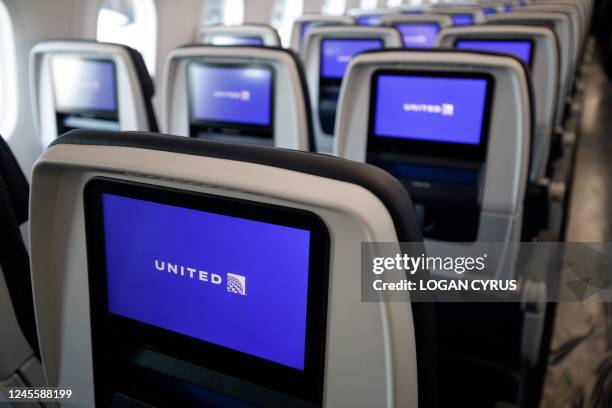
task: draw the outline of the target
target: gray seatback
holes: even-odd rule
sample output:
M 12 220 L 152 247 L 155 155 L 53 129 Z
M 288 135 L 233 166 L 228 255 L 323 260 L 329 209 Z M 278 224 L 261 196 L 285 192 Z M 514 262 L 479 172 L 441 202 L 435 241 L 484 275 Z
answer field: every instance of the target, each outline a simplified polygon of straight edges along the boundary
M 371 87 L 373 75 L 381 70 L 434 73 L 441 76 L 445 73 L 487 73 L 493 77 L 495 82 L 486 158 L 480 198 L 480 217 L 475 242 L 498 242 L 507 245 L 520 240 L 524 198 L 528 179 L 529 157 L 531 133 L 530 93 L 527 73 L 523 65 L 513 57 L 439 50 L 428 51 L 391 50 L 361 54 L 351 61 L 341 92 L 338 111 L 336 140 L 334 152 L 341 157 L 365 163 L 367 157 L 372 102 Z M 427 240 L 427 250 L 432 253 L 452 253 L 472 244 Z M 495 261 L 490 260 L 496 267 L 492 268 L 493 274 L 511 276 L 515 275 L 513 255 L 506 254 Z M 413 187 L 427 189 L 426 183 L 413 182 Z M 426 162 L 427 158 L 422 158 L 421 163 Z
M 545 178 L 554 125 L 554 116 L 557 102 L 558 78 L 558 47 L 556 37 L 550 28 L 545 27 L 525 26 L 503 26 L 488 25 L 482 26 L 449 28 L 441 31 L 439 38 L 439 47 L 444 48 L 454 48 L 457 41 L 466 40 L 484 40 L 488 41 L 501 40 L 526 40 L 532 43 L 530 71 L 533 86 L 535 117 L 536 121 L 531 164 L 530 179 L 534 181 Z
M 323 26 L 344 25 L 354 25 L 354 19 L 349 16 L 335 16 L 316 14 L 308 14 L 300 17 L 294 22 L 291 34 L 290 48 L 297 52 L 301 53 L 304 49 L 307 32 L 310 28 Z
M 398 213 L 398 208 L 411 206 L 408 196 L 395 180 L 377 169 L 323 156 L 284 150 L 186 139 L 178 137 L 76 131 L 66 136 L 44 153 L 35 166 L 32 185 L 31 227 L 32 245 L 32 273 L 44 369 L 50 385 L 73 389 L 72 403 L 79 406 L 94 406 L 94 390 L 89 279 L 93 260 L 87 256 L 84 199 L 84 189 L 92 179 L 101 177 L 114 182 L 132 182 L 146 185 L 150 188 L 168 188 L 193 194 L 204 194 L 261 205 L 278 206 L 310 212 L 320 218 L 330 233 L 329 280 L 327 303 L 323 406 L 369 407 L 382 405 L 392 407 L 417 407 L 418 401 L 415 335 L 411 302 L 361 302 L 359 269 L 360 257 L 353 256 L 363 242 L 397 242 L 400 236 L 405 240 L 418 241 L 420 236 L 414 215 Z
M 560 77 L 557 107 L 555 115 L 555 127 L 560 129 L 563 124 L 563 119 L 564 109 L 572 88 L 574 67 L 574 42 L 569 17 L 565 14 L 556 12 L 536 12 L 519 11 L 511 13 L 500 15 L 489 16 L 488 21 L 493 24 L 501 24 L 524 25 L 522 24 L 552 26 L 557 36 L 559 47 L 560 64 L 559 73 Z
M 272 141 L 248 135 L 237 137 L 230 134 L 226 136 L 220 135 L 221 140 L 256 144 L 264 142 L 279 147 L 308 151 L 311 147 L 311 125 L 309 121 L 309 104 L 300 63 L 294 54 L 286 50 L 261 47 L 219 46 L 195 46 L 178 47 L 168 57 L 166 61 L 162 94 L 162 129 L 166 132 L 183 136 L 189 136 L 190 118 L 189 84 L 187 70 L 189 63 L 196 62 L 241 67 L 256 63 L 271 67 L 273 71 Z
M 241 38 L 251 39 L 252 38 L 259 39 L 263 42 L 262 46 L 277 47 L 281 46 L 279 35 L 273 27 L 265 25 L 246 24 L 238 26 L 204 26 L 199 29 L 196 40 L 201 43 L 215 45 L 232 45 Z
M 394 48 L 402 46 L 402 40 L 398 31 L 390 27 L 336 26 L 338 27 L 315 27 L 307 34 L 304 56 L 304 62 L 312 107 L 313 117 L 313 124 L 317 147 L 318 151 L 324 153 L 332 153 L 334 135 L 327 133 L 322 129 L 319 112 L 319 94 L 320 88 L 322 41 L 326 39 L 371 39 L 382 40 L 384 48 Z
M 122 45 L 78 40 L 50 40 L 38 44 L 30 51 L 30 97 L 36 125 L 41 145 L 44 148 L 58 136 L 58 132 L 56 94 L 62 90 L 58 84 L 58 89 L 54 86 L 52 64 L 54 56 L 96 60 L 108 60 L 114 62 L 116 77 L 116 99 L 118 124 L 110 123 L 106 128 L 118 130 L 124 130 L 157 131 L 157 125 L 151 102 L 154 92 L 153 84 L 140 55 L 134 50 Z

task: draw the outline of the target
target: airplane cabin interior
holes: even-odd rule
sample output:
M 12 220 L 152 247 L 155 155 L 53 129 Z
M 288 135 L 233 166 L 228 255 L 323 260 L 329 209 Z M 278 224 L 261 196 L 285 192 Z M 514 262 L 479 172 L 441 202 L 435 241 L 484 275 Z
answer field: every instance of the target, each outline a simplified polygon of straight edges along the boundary
M 611 408 L 612 399 L 612 2 L 599 0 L 0 0 L 0 405 L 8 407 L 162 407 Z

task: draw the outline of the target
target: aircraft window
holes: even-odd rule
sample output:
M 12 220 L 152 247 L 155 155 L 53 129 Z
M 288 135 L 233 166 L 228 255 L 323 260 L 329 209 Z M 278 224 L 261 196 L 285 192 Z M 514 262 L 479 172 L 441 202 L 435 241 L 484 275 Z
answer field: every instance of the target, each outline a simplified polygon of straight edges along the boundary
M 97 35 L 97 40 L 103 42 L 109 42 L 127 45 L 139 51 L 142 55 L 150 74 L 154 76 L 155 70 L 157 26 L 157 13 L 155 4 L 153 0 L 128 0 L 124 1 L 110 0 L 104 0 L 98 14 Z
M 387 7 L 391 8 L 398 7 L 402 6 L 403 4 L 403 0 L 387 0 Z
M 361 0 L 360 7 L 362 9 L 373 9 L 377 8 L 377 0 Z
M 0 1 L 0 132 L 6 139 L 12 132 L 15 125 L 17 113 L 16 109 L 18 104 L 17 98 L 15 60 L 14 37 L 12 25 L 8 11 L 2 1 Z
M 244 0 L 210 0 L 204 2 L 204 13 L 203 24 L 208 25 L 220 24 L 227 25 L 243 25 L 245 9 Z
M 346 9 L 346 0 L 325 0 L 323 4 L 322 11 L 323 14 L 332 15 L 343 15 Z
M 284 47 L 289 47 L 291 32 L 295 20 L 302 15 L 303 9 L 303 0 L 275 0 L 275 1 L 271 24 L 278 32 Z

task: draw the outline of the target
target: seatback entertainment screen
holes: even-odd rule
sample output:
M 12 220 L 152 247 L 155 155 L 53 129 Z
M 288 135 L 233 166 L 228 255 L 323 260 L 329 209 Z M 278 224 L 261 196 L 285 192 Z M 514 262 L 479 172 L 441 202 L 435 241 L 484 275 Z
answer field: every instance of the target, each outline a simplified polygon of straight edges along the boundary
M 308 31 L 317 23 L 311 22 L 303 22 L 301 28 L 300 36 L 301 46 L 304 47 L 306 38 Z
M 425 73 L 393 71 L 380 71 L 373 76 L 370 124 L 370 140 L 374 139 L 378 146 L 385 145 L 387 141 L 392 145 L 407 147 L 411 146 L 423 153 L 434 155 L 460 153 L 462 149 L 466 152 L 473 152 L 472 159 L 482 154 L 485 143 L 491 106 L 491 94 L 493 86 L 493 78 L 487 75 Z
M 188 87 L 190 103 L 191 121 L 204 124 L 233 125 L 240 125 L 272 128 L 273 116 L 273 86 L 274 76 L 272 67 L 264 65 L 233 65 L 213 64 L 195 61 L 188 64 Z
M 322 79 L 342 79 L 344 75 L 349 62 L 352 57 L 364 51 L 379 49 L 383 48 L 383 41 L 380 39 L 346 39 L 323 39 L 321 42 L 321 59 L 320 74 Z
M 73 56 L 56 55 L 51 58 L 51 68 L 55 95 L 56 111 L 64 113 L 94 112 L 107 113 L 117 113 L 118 109 L 117 96 L 117 87 L 116 66 L 112 60 L 106 59 L 85 58 Z
M 123 331 L 133 332 L 135 337 L 143 335 L 146 343 L 163 353 L 192 352 L 179 357 L 194 363 L 240 376 L 251 368 L 263 367 L 271 373 L 268 381 L 276 374 L 298 379 L 315 374 L 313 370 L 322 363 L 322 346 L 326 303 L 328 232 L 322 221 L 312 213 L 301 210 L 221 197 L 96 178 L 86 188 L 89 255 L 105 266 L 91 278 L 96 285 L 95 293 L 103 292 L 103 312 L 120 323 Z
M 375 14 L 373 15 L 364 15 L 357 17 L 356 22 L 357 25 L 376 26 L 380 25 L 381 24 L 382 16 L 380 15 Z
M 454 14 L 456 15 L 452 15 L 452 18 L 454 26 L 465 26 L 474 24 L 473 16 L 470 14 Z
M 248 36 L 218 35 L 214 35 L 211 40 L 211 44 L 216 45 L 235 45 L 258 46 L 264 46 L 263 38 L 256 36 Z
M 531 65 L 533 43 L 528 40 L 470 40 L 465 39 L 455 41 L 455 48 L 460 49 L 483 51 L 489 51 L 509 54 L 515 56 L 528 65 Z
M 404 23 L 399 23 L 394 26 L 401 33 L 404 47 L 411 48 L 430 48 L 435 46 L 439 28 L 438 24 L 432 23 L 420 23 L 416 24 Z

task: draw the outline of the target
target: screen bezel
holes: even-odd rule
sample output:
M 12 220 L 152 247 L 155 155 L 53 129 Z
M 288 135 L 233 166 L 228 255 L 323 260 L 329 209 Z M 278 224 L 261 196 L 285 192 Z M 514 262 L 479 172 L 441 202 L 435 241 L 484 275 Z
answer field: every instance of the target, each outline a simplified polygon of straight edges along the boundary
M 505 55 L 509 55 L 514 57 L 520 60 L 526 65 L 531 68 L 533 67 L 533 60 L 535 53 L 535 42 L 533 39 L 520 37 L 514 38 L 506 38 L 498 39 L 489 37 L 487 38 L 462 37 L 460 38 L 456 38 L 453 42 L 453 48 L 463 51 L 475 51 L 496 52 Z M 513 54 L 499 51 L 484 50 L 472 49 L 458 48 L 456 44 L 460 42 L 497 42 L 501 43 L 506 42 L 525 42 L 530 44 L 529 58 L 528 62 L 522 60 L 517 56 Z
M 323 395 L 327 315 L 327 304 L 330 234 L 324 222 L 314 213 L 304 210 L 245 200 L 103 177 L 95 177 L 86 184 L 83 192 L 86 230 L 93 359 L 96 401 L 107 401 L 112 374 L 108 369 L 103 347 L 113 338 L 130 339 L 131 343 L 264 387 L 321 405 Z M 304 371 L 145 323 L 110 313 L 108 307 L 103 206 L 102 199 L 103 194 L 110 194 L 191 209 L 309 230 L 310 234 L 310 250 L 308 280 Z
M 50 79 L 52 83 L 53 95 L 56 113 L 65 114 L 89 115 L 109 119 L 117 119 L 119 110 L 119 96 L 117 68 L 116 62 L 110 58 L 84 57 L 76 55 L 62 54 L 51 55 L 50 67 L 51 71 Z M 67 58 L 76 60 L 82 62 L 107 63 L 112 66 L 113 74 L 114 110 L 87 109 L 85 108 L 59 108 L 57 97 L 57 92 L 58 84 L 55 83 L 54 72 L 56 69 L 54 61 L 58 58 Z
M 412 155 L 419 155 L 447 159 L 463 160 L 473 162 L 483 162 L 486 158 L 491 121 L 495 80 L 491 74 L 485 73 L 457 72 L 382 69 L 374 72 L 371 76 L 367 141 L 368 153 L 398 153 Z M 389 136 L 379 136 L 375 134 L 376 101 L 378 92 L 378 78 L 381 76 L 428 77 L 439 78 L 482 79 L 487 81 L 487 85 L 480 137 L 480 144 L 476 145 L 448 142 L 439 142 L 419 140 Z
M 344 79 L 345 74 L 340 77 L 331 77 L 323 75 L 323 67 L 324 55 L 325 43 L 331 41 L 363 42 L 364 41 L 375 41 L 380 44 L 380 48 L 374 49 L 370 49 L 362 51 L 352 56 L 351 59 L 355 56 L 367 51 L 384 49 L 384 40 L 381 38 L 363 38 L 353 37 L 349 38 L 339 37 L 328 37 L 320 39 L 319 64 L 319 77 L 321 82 L 339 83 Z M 350 59 L 348 64 L 347 62 L 347 68 L 350 61 Z
M 188 62 L 185 69 L 187 91 L 189 118 L 190 126 L 207 127 L 221 131 L 234 130 L 246 132 L 253 132 L 252 136 L 262 136 L 268 138 L 273 138 L 275 115 L 274 111 L 276 98 L 275 92 L 276 88 L 276 73 L 273 65 L 265 63 L 245 63 L 237 64 L 210 62 L 205 60 L 195 59 Z M 195 118 L 193 114 L 193 89 L 190 71 L 192 66 L 198 66 L 220 68 L 243 69 L 265 69 L 270 71 L 271 75 L 270 88 L 269 125 L 262 125 L 245 122 L 236 122 L 209 120 L 203 120 Z

